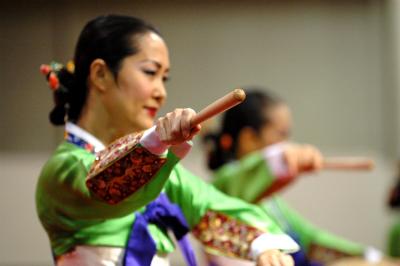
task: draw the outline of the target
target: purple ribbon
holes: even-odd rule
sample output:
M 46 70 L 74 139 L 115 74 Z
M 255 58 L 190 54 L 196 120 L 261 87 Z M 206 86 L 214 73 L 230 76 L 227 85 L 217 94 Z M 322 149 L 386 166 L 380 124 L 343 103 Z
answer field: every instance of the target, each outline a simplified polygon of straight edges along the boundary
M 309 260 L 304 250 L 304 247 L 300 247 L 302 248 L 298 251 L 294 253 L 290 254 L 295 262 L 294 265 L 299 266 L 324 266 L 324 265 L 318 262 Z M 291 231 L 288 233 L 290 237 L 300 245 L 300 238 L 298 234 L 293 231 Z
M 156 252 L 156 245 L 149 232 L 147 227 L 149 223 L 155 224 L 163 230 L 171 229 L 174 234 L 188 266 L 197 266 L 195 256 L 186 234 L 189 232 L 189 228 L 181 210 L 178 205 L 172 204 L 164 193 L 161 193 L 158 198 L 146 206 L 146 210 L 142 213 L 137 212 L 134 224 L 126 247 L 124 261 L 124 266 L 149 266 Z

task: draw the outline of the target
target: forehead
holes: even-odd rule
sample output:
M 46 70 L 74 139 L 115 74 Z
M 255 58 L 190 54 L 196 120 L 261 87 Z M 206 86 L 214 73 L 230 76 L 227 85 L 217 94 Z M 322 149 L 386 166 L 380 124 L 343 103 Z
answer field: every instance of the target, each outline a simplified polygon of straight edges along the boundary
M 135 56 L 140 59 L 146 60 L 147 59 L 156 61 L 163 65 L 164 67 L 169 68 L 169 55 L 167 46 L 163 39 L 157 34 L 152 32 L 149 32 L 142 35 L 136 39 L 136 44 L 139 51 Z
M 290 123 L 291 119 L 291 113 L 289 107 L 285 104 L 281 103 L 283 104 L 279 104 L 275 105 L 271 108 L 266 110 L 266 112 L 269 118 L 272 123 L 286 124 Z

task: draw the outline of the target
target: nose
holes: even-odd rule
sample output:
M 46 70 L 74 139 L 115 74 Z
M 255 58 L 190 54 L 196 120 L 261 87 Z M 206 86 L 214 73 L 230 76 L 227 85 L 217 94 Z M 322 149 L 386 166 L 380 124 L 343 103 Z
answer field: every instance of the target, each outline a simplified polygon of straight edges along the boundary
M 162 81 L 160 82 L 158 82 L 158 83 L 153 91 L 153 98 L 161 105 L 163 104 L 167 96 L 167 94 L 164 82 Z

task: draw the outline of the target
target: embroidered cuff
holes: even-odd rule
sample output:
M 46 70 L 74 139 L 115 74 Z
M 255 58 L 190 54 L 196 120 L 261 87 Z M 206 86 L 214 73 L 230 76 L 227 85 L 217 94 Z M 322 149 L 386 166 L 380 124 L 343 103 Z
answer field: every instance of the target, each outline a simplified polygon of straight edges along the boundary
M 111 143 L 106 149 L 99 153 L 90 170 L 87 177 L 86 184 L 90 191 L 99 198 L 110 204 L 116 204 L 128 197 L 144 186 L 153 178 L 166 162 L 167 158 L 162 158 L 158 155 L 154 154 L 142 145 L 138 145 L 143 138 L 143 134 L 137 134 L 131 133 Z
M 291 238 L 285 234 L 274 234 L 264 233 L 252 241 L 250 249 L 250 255 L 253 260 L 256 261 L 259 255 L 268 250 L 277 249 L 283 252 L 288 253 L 294 253 L 300 249 L 299 245 Z
M 140 144 L 153 154 L 156 155 L 161 155 L 167 152 L 168 147 L 170 146 L 163 143 L 162 143 L 155 129 L 157 127 L 155 126 L 154 126 L 149 129 L 145 131 L 144 132 L 142 137 L 140 140 Z
M 263 151 L 263 155 L 270 168 L 272 173 L 278 178 L 286 177 L 290 174 L 289 173 L 283 154 L 283 148 L 285 147 L 285 143 L 279 143 L 266 147 Z
M 254 239 L 265 233 L 256 228 L 248 225 L 241 221 L 233 218 L 222 213 L 212 211 L 208 211 L 202 218 L 200 221 L 192 230 L 193 235 L 202 243 L 205 248 L 215 254 L 245 259 L 251 259 L 250 254 L 250 246 Z

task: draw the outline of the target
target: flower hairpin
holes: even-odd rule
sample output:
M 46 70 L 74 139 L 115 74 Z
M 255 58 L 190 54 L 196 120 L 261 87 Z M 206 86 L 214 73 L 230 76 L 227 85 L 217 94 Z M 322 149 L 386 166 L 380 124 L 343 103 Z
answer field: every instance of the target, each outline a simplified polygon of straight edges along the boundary
M 233 142 L 233 141 L 232 137 L 228 134 L 225 133 L 220 137 L 219 142 L 220 147 L 225 151 L 229 151 L 231 149 Z
M 45 75 L 48 81 L 50 88 L 54 91 L 58 90 L 62 85 L 60 85 L 60 80 L 59 82 L 58 74 L 64 67 L 65 66 L 57 62 L 54 61 L 49 64 L 43 64 L 40 66 L 40 70 L 43 75 Z M 74 73 L 74 67 L 75 69 L 74 62 L 70 61 L 66 64 L 65 68 L 68 72 L 72 74 Z

